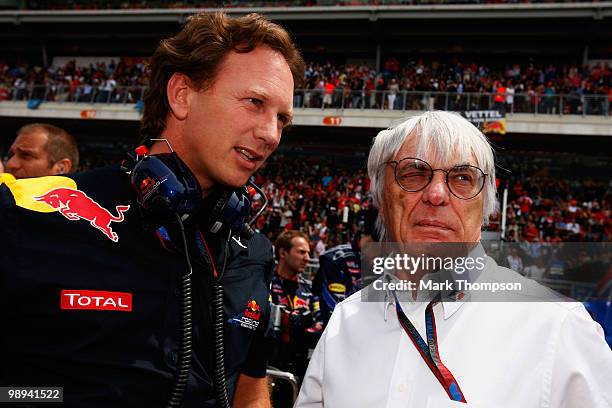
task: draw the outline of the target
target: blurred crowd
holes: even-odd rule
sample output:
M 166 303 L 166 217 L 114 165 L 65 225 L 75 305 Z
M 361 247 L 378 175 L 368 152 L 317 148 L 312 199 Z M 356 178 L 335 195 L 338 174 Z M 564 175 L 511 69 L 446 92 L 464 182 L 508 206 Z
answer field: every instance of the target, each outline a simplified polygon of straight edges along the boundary
M 507 220 L 505 240 L 511 242 L 559 242 L 576 241 L 593 242 L 612 241 L 612 219 L 609 214 L 612 207 L 612 182 L 609 170 L 610 163 L 604 162 L 589 168 L 575 165 L 581 158 L 568 158 L 561 155 L 542 158 L 526 153 L 500 157 L 501 166 L 511 171 L 507 180 L 508 190 Z M 595 164 L 598 160 L 589 160 Z M 566 164 L 559 164 L 563 160 Z
M 51 0 L 47 1 L 35 0 L 22 1 L 22 8 L 38 10 L 61 10 L 72 9 L 79 10 L 102 9 L 133 9 L 156 8 L 205 8 L 238 7 L 302 7 L 325 6 L 406 5 L 469 4 L 508 4 L 531 3 L 567 3 L 586 2 L 586 0 L 273 0 L 264 0 L 260 1 L 244 0 L 125 0 Z
M 20 61 L 10 65 L 4 60 L 0 59 L 0 100 L 15 99 L 40 99 L 50 101 L 92 102 L 122 102 L 135 103 L 142 98 L 143 87 L 148 84 L 148 74 L 146 68 L 146 60 L 141 58 L 122 58 L 116 61 L 111 59 L 108 63 L 102 61 L 90 64 L 84 67 L 77 65 L 76 60 L 72 60 L 59 67 L 51 66 L 46 68 Z
M 384 62 L 380 72 L 365 64 L 335 65 L 331 63 L 309 62 L 304 73 L 303 91 L 297 91 L 295 98 L 295 106 L 310 108 L 320 107 L 375 108 L 418 110 L 444 109 L 449 110 L 462 110 L 492 108 L 515 112 L 532 112 L 537 108 L 539 113 L 608 114 L 612 108 L 612 67 L 607 63 L 595 63 L 591 65 L 537 63 L 533 61 L 497 66 L 457 60 L 447 62 L 419 59 L 401 63 L 394 57 Z M 75 59 L 61 66 L 44 67 L 24 61 L 12 63 L 0 59 L 0 100 L 13 99 L 38 99 L 52 101 L 137 103 L 142 97 L 143 89 L 148 83 L 147 59 L 130 57 L 116 60 L 95 62 L 81 68 Z M 464 96 L 472 93 L 487 94 L 469 99 Z M 449 93 L 452 97 L 440 97 L 438 93 Z M 557 95 L 564 97 L 561 105 Z M 587 104 L 584 98 L 590 98 Z
M 450 62 L 428 61 L 421 59 L 408 61 L 402 64 L 395 57 L 384 62 L 381 73 L 364 64 L 335 65 L 328 63 L 309 62 L 306 69 L 304 89 L 319 91 L 302 94 L 304 107 L 338 107 L 343 103 L 344 107 L 402 109 L 414 110 L 431 109 L 463 110 L 469 107 L 467 99 L 460 96 L 467 93 L 495 93 L 494 100 L 503 110 L 520 111 L 531 111 L 534 105 L 539 103 L 541 113 L 559 113 L 560 106 L 554 95 L 563 95 L 565 99 L 564 113 L 581 113 L 584 95 L 596 95 L 601 97 L 596 104 L 590 104 L 591 113 L 605 113 L 610 106 L 605 106 L 605 100 L 612 101 L 612 67 L 608 64 L 596 63 L 592 65 L 538 63 L 531 61 L 521 64 L 517 63 L 498 66 L 455 60 Z M 450 98 L 435 98 L 435 94 L 444 92 L 455 94 Z M 404 100 L 401 91 L 418 92 L 422 95 L 410 95 Z M 428 98 L 423 98 L 422 93 L 431 93 Z
M 314 156 L 298 158 L 276 153 L 256 175 L 255 183 L 263 188 L 269 201 L 265 216 L 260 218 L 257 223 L 257 228 L 274 242 L 279 233 L 285 230 L 300 230 L 308 236 L 313 247 L 313 253 L 317 258 L 328 248 L 351 241 L 356 233 L 373 227 L 375 213 L 371 204 L 371 197 L 368 192 L 369 182 L 365 170 L 349 168 L 338 164 L 332 160 Z

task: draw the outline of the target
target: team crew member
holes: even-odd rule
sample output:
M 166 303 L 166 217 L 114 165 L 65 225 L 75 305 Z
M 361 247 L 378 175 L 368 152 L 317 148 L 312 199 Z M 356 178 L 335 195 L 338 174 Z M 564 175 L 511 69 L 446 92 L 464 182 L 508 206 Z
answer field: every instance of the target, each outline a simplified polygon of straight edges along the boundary
M 146 96 L 142 130 L 147 139 L 166 139 L 152 143 L 147 156 L 145 148 L 138 148 L 135 162 L 67 177 L 45 177 L 0 184 L 0 273 L 2 322 L 0 384 L 15 386 L 64 386 L 64 407 L 160 407 L 175 403 L 183 381 L 176 368 L 190 362 L 181 407 L 222 407 L 221 395 L 225 392 L 233 407 L 269 407 L 264 334 L 269 320 L 269 287 L 273 270 L 272 245 L 261 235 L 241 236 L 233 226 L 235 219 L 246 232 L 243 186 L 278 146 L 283 129 L 291 122 L 294 86 L 304 73 L 301 55 L 284 29 L 256 14 L 234 19 L 220 13 L 194 15 L 177 35 L 161 42 L 151 60 L 151 87 Z M 182 323 L 188 321 L 186 283 L 191 280 L 192 329 Z M 220 322 L 225 343 L 218 344 L 214 322 Z M 219 287 L 223 288 L 221 308 L 213 308 Z M 163 177 L 148 172 L 154 168 L 172 170 Z M 236 204 L 237 219 L 228 218 L 230 204 Z M 218 350 L 225 359 L 219 367 Z M 178 183 L 183 189 L 167 190 Z M 185 197 L 175 206 L 175 197 Z M 219 309 L 223 319 L 215 320 Z
M 362 296 L 373 293 L 375 285 L 370 285 L 338 304 L 313 354 L 295 407 L 394 407 L 411 408 L 434 407 L 609 408 L 612 404 L 612 352 L 604 340 L 602 328 L 591 319 L 580 302 L 535 300 L 517 292 L 507 294 L 503 301 L 474 302 L 460 293 L 421 302 L 424 291 L 407 293 L 389 290 L 375 302 L 362 301 Z M 538 286 L 515 272 L 497 265 L 479 244 L 482 225 L 495 210 L 495 171 L 493 151 L 484 135 L 460 115 L 448 112 L 425 112 L 377 135 L 369 155 L 368 169 L 375 206 L 380 210 L 381 240 L 405 244 L 416 243 L 420 249 L 429 243 L 463 243 L 486 261 L 482 274 L 494 279 L 508 279 L 528 285 L 537 293 Z M 384 274 L 382 279 L 412 278 Z
M 313 295 L 310 282 L 302 276 L 309 259 L 310 246 L 306 235 L 298 231 L 290 230 L 280 234 L 276 241 L 275 246 L 278 263 L 272 282 L 271 291 L 272 303 L 280 315 L 280 331 L 277 335 L 277 352 L 272 364 L 279 368 L 293 373 L 302 379 L 306 368 L 309 347 L 314 347 L 322 330 L 322 324 L 319 303 L 319 299 Z
M 5 170 L 16 178 L 36 177 L 67 174 L 76 170 L 79 162 L 79 153 L 75 139 L 66 131 L 58 127 L 44 123 L 32 123 L 24 126 L 18 130 L 16 139 L 9 149 Z
M 361 289 L 361 257 L 360 253 L 362 246 L 369 242 L 373 242 L 371 233 L 366 233 L 358 232 L 351 243 L 338 245 L 324 252 L 319 258 L 319 262 L 320 266 L 313 282 L 313 291 L 319 298 L 321 302 L 321 311 L 323 320 L 326 325 L 336 305 L 347 297 Z

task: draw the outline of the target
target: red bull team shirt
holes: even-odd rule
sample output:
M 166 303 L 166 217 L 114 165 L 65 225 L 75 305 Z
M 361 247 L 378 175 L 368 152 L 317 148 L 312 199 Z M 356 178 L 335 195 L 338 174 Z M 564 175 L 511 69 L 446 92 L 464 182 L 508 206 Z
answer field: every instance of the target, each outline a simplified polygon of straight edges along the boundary
M 0 282 L 3 295 L 0 299 L 3 326 L 0 338 L 0 386 L 63 386 L 65 407 L 164 407 L 172 385 L 177 360 L 179 323 L 179 277 L 187 272 L 184 255 L 172 245 L 176 232 L 169 227 L 165 238 L 149 228 L 132 194 L 127 176 L 117 168 L 106 168 L 73 176 L 16 180 L 7 179 L 0 187 Z M 226 372 L 230 399 L 240 372 L 256 378 L 265 376 L 266 359 L 264 334 L 269 320 L 269 288 L 273 267 L 271 244 L 262 236 L 257 234 L 248 241 L 230 240 L 228 264 L 223 278 L 224 292 Z M 195 224 L 186 226 L 193 267 L 194 347 L 191 372 L 183 403 L 184 407 L 215 407 L 212 377 L 213 345 L 210 306 L 211 275 L 193 237 L 197 232 Z M 214 255 L 223 253 L 223 243 L 207 236 Z

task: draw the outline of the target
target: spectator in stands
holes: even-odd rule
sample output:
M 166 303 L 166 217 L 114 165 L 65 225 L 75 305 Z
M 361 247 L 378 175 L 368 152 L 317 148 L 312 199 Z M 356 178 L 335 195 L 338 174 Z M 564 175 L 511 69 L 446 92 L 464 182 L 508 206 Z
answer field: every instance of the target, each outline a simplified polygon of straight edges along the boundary
M 270 362 L 274 367 L 291 372 L 302 379 L 306 369 L 308 358 L 308 349 L 314 346 L 322 330 L 322 324 L 319 298 L 313 295 L 311 282 L 303 276 L 306 267 L 310 259 L 310 247 L 308 238 L 305 234 L 295 230 L 288 230 L 280 234 L 275 243 L 275 251 L 278 262 L 271 284 L 271 299 L 276 311 L 281 314 L 281 323 L 277 335 L 277 350 L 276 357 Z
M 519 250 L 516 246 L 511 248 L 511 252 L 507 257 L 507 264 L 509 268 L 519 273 L 523 273 L 523 262 L 519 252 Z
M 388 86 L 388 91 L 387 98 L 388 102 L 387 106 L 389 110 L 391 110 L 395 109 L 395 103 L 397 95 L 399 91 L 399 85 L 396 78 L 392 78 Z
M 493 86 L 495 93 L 493 100 L 494 100 L 494 109 L 498 111 L 503 114 L 505 111 L 505 106 L 507 94 L 507 90 L 503 83 L 497 80 Z
M 77 168 L 79 161 L 79 154 L 76 141 L 69 133 L 58 127 L 44 123 L 32 123 L 24 126 L 19 129 L 15 140 L 9 149 L 6 165 L 6 171 L 17 178 L 24 178 L 68 174 Z
M 506 112 L 514 112 L 514 101 L 515 89 L 513 85 L 513 81 L 514 80 L 510 79 L 507 81 L 506 88 Z
M 411 408 L 469 405 L 522 407 L 533 406 L 606 408 L 612 399 L 609 380 L 612 376 L 612 351 L 605 342 L 602 329 L 589 315 L 580 303 L 561 301 L 526 302 L 522 293 L 506 292 L 505 302 L 463 302 L 458 289 L 441 299 L 438 291 L 431 301 L 422 290 L 397 290 L 392 287 L 370 285 L 337 306 L 313 354 L 296 404 L 297 408 L 360 406 L 384 406 L 393 400 L 395 405 Z M 452 242 L 471 243 L 471 253 L 484 253 L 479 243 L 482 225 L 495 210 L 495 168 L 493 151 L 484 135 L 461 116 L 446 112 L 425 112 L 377 135 L 369 155 L 368 168 L 374 202 L 380 213 L 381 230 L 384 241 L 405 243 Z M 488 256 L 481 276 L 506 277 L 529 286 L 538 292 L 538 285 L 497 264 Z M 415 282 L 414 270 L 404 275 L 382 275 L 380 282 L 402 283 L 396 279 Z M 508 393 L 505 384 L 525 384 L 518 392 Z M 375 295 L 381 301 L 362 301 L 362 296 Z
M 326 251 L 327 243 L 326 244 L 327 239 L 327 235 L 326 233 L 321 231 L 318 235 L 315 235 L 315 242 L 316 240 L 315 249 L 315 253 L 317 257 L 319 257 Z

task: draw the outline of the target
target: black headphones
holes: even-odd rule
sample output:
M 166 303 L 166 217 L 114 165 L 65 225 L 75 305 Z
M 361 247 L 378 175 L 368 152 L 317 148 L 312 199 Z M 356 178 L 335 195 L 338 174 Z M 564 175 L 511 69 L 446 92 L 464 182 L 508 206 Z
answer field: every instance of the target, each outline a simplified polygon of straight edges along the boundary
M 192 216 L 201 208 L 204 201 L 199 184 L 194 174 L 175 152 L 152 155 L 148 155 L 148 149 L 143 145 L 135 149 L 136 157 L 131 156 L 132 166 L 124 166 L 130 177 L 131 185 L 138 202 L 148 216 L 152 217 L 154 222 L 161 222 L 173 219 L 178 215 L 183 221 Z M 257 186 L 249 182 L 254 189 L 259 192 L 264 200 L 264 206 L 249 223 L 248 219 L 251 207 L 251 200 L 246 187 L 235 189 L 223 188 L 215 196 L 214 203 L 203 227 L 208 231 L 215 234 L 226 234 L 230 231 L 245 239 L 251 238 L 254 232 L 250 225 L 261 213 L 267 202 L 265 195 Z

